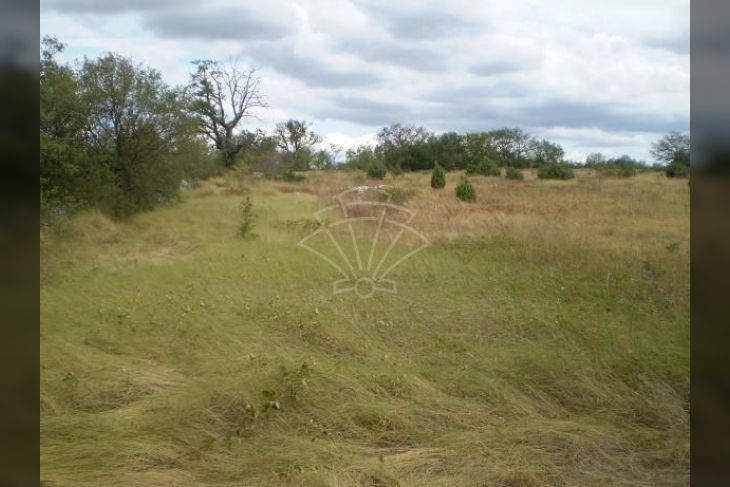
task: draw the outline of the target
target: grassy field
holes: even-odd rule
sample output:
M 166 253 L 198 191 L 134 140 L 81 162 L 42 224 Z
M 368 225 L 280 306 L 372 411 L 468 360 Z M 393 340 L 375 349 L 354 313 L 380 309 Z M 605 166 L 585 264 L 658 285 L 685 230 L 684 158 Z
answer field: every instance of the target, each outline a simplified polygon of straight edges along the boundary
M 418 212 L 411 224 L 434 244 L 401 265 L 393 274 L 399 292 L 362 299 L 351 293 L 332 295 L 333 269 L 295 244 L 316 227 L 312 215 L 345 188 L 369 183 L 359 174 L 309 174 L 305 182 L 287 183 L 227 175 L 184 193 L 179 203 L 117 223 L 91 211 L 42 236 L 41 343 L 41 478 L 46 486 L 269 486 L 660 486 L 689 485 L 689 190 L 687 182 L 652 173 L 628 179 L 601 179 L 585 170 L 573 181 L 540 181 L 530 172 L 523 181 L 476 177 L 477 203 L 461 203 L 453 196 L 460 174 L 449 173 L 446 190 L 431 190 L 427 173 L 385 178 L 396 202 Z M 256 239 L 239 236 L 240 204 L 249 195 L 257 214 Z

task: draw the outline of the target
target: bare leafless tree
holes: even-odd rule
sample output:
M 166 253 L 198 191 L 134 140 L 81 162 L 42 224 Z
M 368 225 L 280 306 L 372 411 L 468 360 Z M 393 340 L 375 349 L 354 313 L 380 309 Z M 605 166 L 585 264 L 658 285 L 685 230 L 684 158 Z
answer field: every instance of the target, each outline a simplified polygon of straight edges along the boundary
M 210 140 L 221 153 L 225 164 L 230 167 L 235 161 L 236 156 L 251 140 L 250 134 L 243 133 L 237 128 L 245 118 L 255 117 L 254 109 L 267 106 L 261 94 L 261 81 L 254 68 L 242 70 L 234 59 L 224 63 L 212 60 L 197 60 L 193 62 L 197 69 L 191 76 L 188 92 L 191 102 L 191 110 L 199 119 L 202 133 Z

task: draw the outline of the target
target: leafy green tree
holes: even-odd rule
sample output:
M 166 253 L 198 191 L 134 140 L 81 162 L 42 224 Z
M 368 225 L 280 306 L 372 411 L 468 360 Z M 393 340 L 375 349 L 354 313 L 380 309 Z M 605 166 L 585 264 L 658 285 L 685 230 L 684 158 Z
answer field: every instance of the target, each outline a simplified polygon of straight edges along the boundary
M 422 157 L 423 165 L 428 165 L 428 167 L 419 167 L 419 169 L 425 169 L 433 167 L 438 163 L 447 171 L 463 168 L 466 154 L 463 136 L 455 132 L 447 132 L 439 135 L 433 135 L 429 138 Z
M 84 131 L 87 115 L 86 110 L 77 93 L 78 89 L 75 73 L 69 67 L 58 64 L 55 58 L 58 53 L 62 52 L 65 46 L 55 38 L 46 36 L 42 41 L 42 47 L 40 69 L 40 188 L 42 212 L 46 214 L 55 209 L 71 209 L 78 206 L 82 206 L 95 199 L 95 194 L 102 186 L 102 173 L 85 151 L 84 138 Z
M 309 124 L 305 121 L 294 120 L 290 120 L 277 124 L 275 131 L 279 148 L 285 155 L 289 162 L 289 167 L 293 170 L 309 170 L 313 156 L 312 146 L 322 141 L 322 137 L 313 132 Z
M 124 214 L 168 201 L 175 196 L 182 174 L 172 157 L 175 147 L 192 134 L 185 134 L 185 130 L 194 127 L 187 118 L 179 95 L 162 82 L 159 72 L 135 63 L 130 59 L 110 53 L 97 59 L 85 59 L 78 75 L 80 98 L 87 112 L 87 118 L 84 130 L 85 141 L 89 151 L 96 161 L 110 172 L 116 197 L 112 208 L 115 214 Z
M 379 160 L 382 164 L 382 153 L 377 146 L 376 148 L 366 145 L 361 145 L 354 149 L 348 149 L 346 152 L 346 161 L 342 166 L 343 169 L 349 169 L 366 170 L 374 161 Z
M 557 164 L 562 162 L 565 154 L 563 148 L 557 144 L 544 139 L 533 139 L 530 143 L 530 153 L 532 161 L 535 166 L 540 166 L 546 164 Z
M 431 182 L 431 187 L 435 189 L 441 189 L 445 187 L 446 183 L 446 173 L 443 167 L 436 162 L 432 171 Z
M 261 80 L 256 75 L 256 69 L 243 70 L 233 61 L 226 63 L 213 60 L 197 60 L 192 62 L 196 67 L 195 72 L 191 74 L 187 92 L 190 110 L 198 119 L 200 131 L 209 139 L 220 153 L 225 166 L 230 167 L 234 165 L 237 155 L 251 143 L 252 137 L 244 131 L 239 130 L 240 124 L 247 118 L 254 116 L 255 110 L 266 106 L 261 93 Z
M 380 130 L 377 135 L 378 139 L 379 149 L 383 156 L 383 161 L 387 168 L 393 171 L 423 169 L 428 169 L 432 166 L 428 159 L 426 145 L 431 134 L 425 128 L 409 125 L 393 124 Z
M 493 139 L 488 132 L 468 133 L 463 137 L 464 153 L 464 159 L 459 169 L 463 169 L 471 167 L 475 167 L 483 163 L 483 161 L 488 161 L 496 165 L 499 157 L 493 143 Z
M 515 127 L 513 128 L 504 128 L 490 131 L 488 134 L 491 140 L 490 143 L 499 156 L 501 165 L 508 166 L 524 167 L 529 165 L 528 157 L 530 150 L 530 146 L 532 139 L 530 135 L 520 128 Z

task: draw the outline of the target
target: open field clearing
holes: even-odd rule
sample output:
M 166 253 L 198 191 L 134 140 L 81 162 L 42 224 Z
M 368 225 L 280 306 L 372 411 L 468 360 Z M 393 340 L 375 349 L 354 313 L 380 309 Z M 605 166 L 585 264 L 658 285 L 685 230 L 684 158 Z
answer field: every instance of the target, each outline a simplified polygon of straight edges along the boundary
M 524 182 L 476 176 L 477 203 L 460 203 L 453 194 L 461 173 L 449 172 L 445 190 L 430 189 L 430 172 L 385 177 L 395 202 L 417 212 L 411 224 L 434 244 L 397 267 L 392 276 L 399 292 L 362 299 L 352 293 L 332 295 L 336 271 L 296 244 L 317 227 L 313 212 L 332 204 L 332 197 L 348 187 L 374 183 L 360 173 L 310 172 L 304 182 L 289 183 L 228 174 L 183 193 L 181 202 L 116 223 L 97 212 L 84 213 L 42 236 L 41 343 L 41 478 L 46 486 L 480 486 L 675 486 L 689 483 L 689 185 L 654 172 L 625 179 L 601 178 L 585 169 L 572 181 L 545 181 L 526 170 Z M 255 239 L 240 236 L 241 203 L 248 195 L 256 211 Z

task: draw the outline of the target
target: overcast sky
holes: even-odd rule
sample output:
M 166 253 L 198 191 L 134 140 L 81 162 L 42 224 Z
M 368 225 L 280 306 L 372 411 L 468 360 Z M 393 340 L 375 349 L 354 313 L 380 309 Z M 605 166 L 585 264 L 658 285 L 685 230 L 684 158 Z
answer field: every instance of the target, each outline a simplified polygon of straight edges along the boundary
M 290 118 L 307 119 L 327 141 L 348 147 L 373 141 L 378 128 L 394 122 L 419 124 L 433 131 L 478 131 L 517 125 L 532 133 L 561 143 L 570 159 L 583 160 L 588 152 L 599 151 L 612 156 L 626 154 L 652 162 L 648 152 L 650 142 L 671 130 L 688 131 L 690 107 L 689 0 L 424 1 L 318 0 L 303 1 L 145 0 L 41 0 L 41 35 L 52 34 L 68 45 L 64 60 L 114 51 L 159 69 L 169 84 L 186 83 L 193 59 L 239 57 L 243 64 L 259 68 L 269 108 L 261 110 L 249 127 L 272 128 L 276 122 Z

